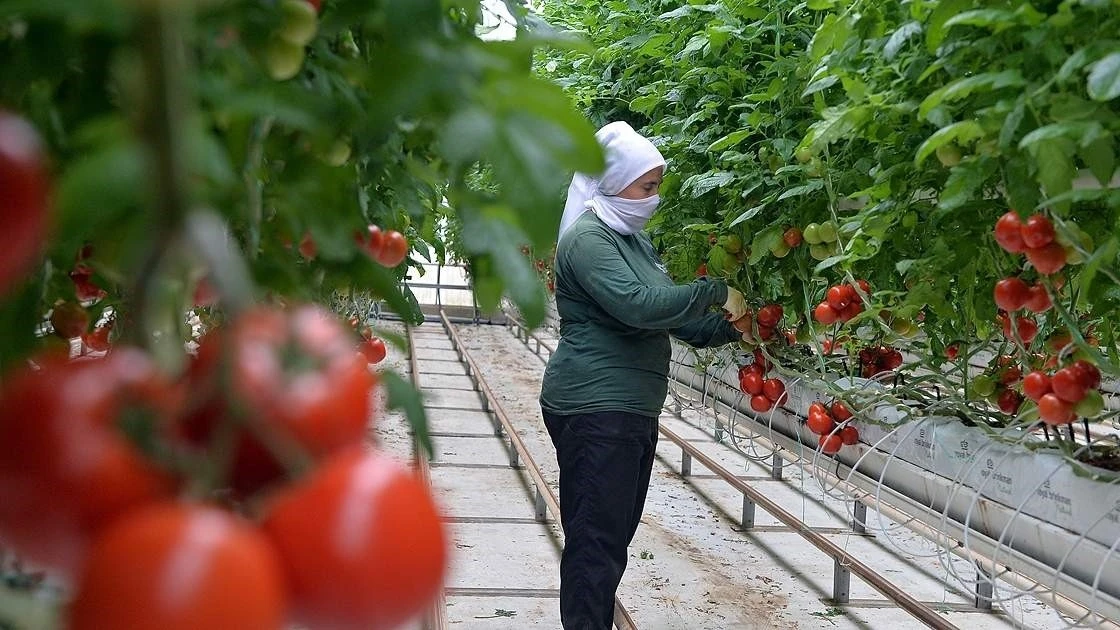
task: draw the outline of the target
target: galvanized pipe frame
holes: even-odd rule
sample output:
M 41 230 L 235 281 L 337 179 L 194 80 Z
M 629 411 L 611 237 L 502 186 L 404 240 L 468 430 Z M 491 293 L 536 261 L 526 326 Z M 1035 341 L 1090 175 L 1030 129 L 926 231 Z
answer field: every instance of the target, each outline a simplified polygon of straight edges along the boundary
M 517 467 L 521 464 L 534 487 L 534 507 L 536 518 L 543 522 L 547 516 L 546 511 L 551 513 L 556 522 L 560 522 L 561 515 L 558 499 L 544 478 L 541 472 L 494 393 L 486 382 L 477 364 L 465 348 L 452 323 L 441 311 L 441 321 L 461 362 L 466 366 L 467 372 L 483 399 L 483 407 L 495 421 L 495 434 L 499 436 L 505 435 L 508 440 L 511 467 Z M 626 608 L 616 596 L 614 614 L 614 624 L 618 630 L 637 630 L 637 625 Z
M 1025 590 L 1067 615 L 1078 619 L 1091 611 L 1084 602 L 1095 601 L 1103 608 L 1093 608 L 1092 613 L 1109 620 L 1120 619 L 1120 603 L 1106 593 L 1098 592 L 1095 597 L 1089 585 L 1063 573 L 1056 575 L 1053 567 L 989 537 L 898 491 L 862 470 L 854 470 L 841 459 L 829 460 L 836 470 L 832 473 L 816 469 L 809 472 L 819 477 L 824 476 L 842 486 L 845 492 L 880 512 L 893 508 L 898 517 L 891 517 L 908 528 L 933 540 L 944 542 L 949 538 L 958 544 L 942 546 L 955 555 L 969 559 L 986 573 Z M 797 433 L 784 429 L 790 423 L 800 426 L 800 420 L 776 410 L 768 423 L 761 422 L 753 413 L 734 403 L 737 392 L 718 379 L 700 375 L 690 366 L 674 362 L 670 372 L 675 381 L 697 392 L 705 392 L 712 406 L 722 406 L 726 414 L 736 414 L 740 419 L 735 423 L 771 445 L 792 463 L 805 467 L 805 463 L 794 453 L 816 449 L 805 444 Z M 914 469 L 914 474 L 929 477 L 935 474 L 898 459 L 890 464 L 903 469 Z M 970 548 L 961 548 L 958 541 L 969 540 Z M 993 566 L 992 557 L 999 557 L 999 566 Z M 1038 520 L 1020 513 L 1019 518 Z M 698 388 L 696 379 L 705 379 Z M 1054 579 L 1055 590 L 1047 579 Z
M 832 558 L 834 563 L 833 597 L 834 603 L 843 604 L 849 602 L 850 576 L 853 572 L 875 589 L 929 627 L 941 630 L 959 630 L 958 626 L 949 622 L 934 609 L 913 597 L 821 534 L 809 528 L 803 520 L 790 513 L 775 502 L 660 423 L 658 432 L 682 449 L 681 477 L 691 476 L 691 464 L 693 459 L 738 490 L 743 496 L 742 525 L 744 529 L 753 529 L 755 508 L 761 507 L 795 533 Z M 555 350 L 526 328 L 521 321 L 507 315 L 507 327 L 519 329 L 515 334 L 527 346 L 530 338 L 536 341 L 539 349 L 543 344 L 551 353 Z M 770 477 L 781 480 L 782 461 L 776 455 Z M 860 533 L 863 521 L 853 524 L 853 533 Z

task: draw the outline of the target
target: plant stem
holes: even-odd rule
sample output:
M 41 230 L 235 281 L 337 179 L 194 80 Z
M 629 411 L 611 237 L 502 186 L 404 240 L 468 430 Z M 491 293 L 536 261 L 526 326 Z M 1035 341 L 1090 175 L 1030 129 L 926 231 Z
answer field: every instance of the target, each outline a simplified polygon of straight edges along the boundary
M 264 145 L 271 130 L 274 120 L 273 116 L 266 116 L 256 121 L 250 133 L 246 162 L 243 171 L 243 177 L 246 189 L 250 223 L 248 250 L 247 254 L 251 260 L 256 258 L 259 248 L 261 232 L 261 224 L 263 220 L 263 185 L 259 173 L 263 159 Z
M 183 25 L 186 20 L 185 8 L 177 3 L 158 2 L 145 5 L 138 19 L 139 50 L 143 64 L 145 92 L 139 126 L 145 147 L 153 165 L 153 202 L 159 209 L 153 213 L 155 220 L 155 235 L 138 273 L 132 298 L 135 324 L 131 331 L 134 341 L 147 346 L 147 319 L 160 269 L 186 213 L 189 202 L 183 133 L 188 99 L 185 77 L 187 73 L 183 36 Z

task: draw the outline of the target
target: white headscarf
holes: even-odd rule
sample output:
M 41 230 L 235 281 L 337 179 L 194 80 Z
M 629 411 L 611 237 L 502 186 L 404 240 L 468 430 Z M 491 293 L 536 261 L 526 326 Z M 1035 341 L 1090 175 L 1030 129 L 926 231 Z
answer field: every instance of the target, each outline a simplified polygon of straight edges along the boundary
M 660 202 L 658 194 L 639 201 L 624 199 L 615 196 L 645 173 L 657 167 L 665 167 L 666 163 L 662 155 L 654 145 L 625 122 L 618 121 L 607 124 L 596 133 L 596 138 L 605 151 L 606 168 L 597 178 L 581 173 L 576 173 L 570 185 L 559 232 L 560 236 L 588 209 L 593 210 L 605 224 L 621 234 L 630 235 L 642 230 Z

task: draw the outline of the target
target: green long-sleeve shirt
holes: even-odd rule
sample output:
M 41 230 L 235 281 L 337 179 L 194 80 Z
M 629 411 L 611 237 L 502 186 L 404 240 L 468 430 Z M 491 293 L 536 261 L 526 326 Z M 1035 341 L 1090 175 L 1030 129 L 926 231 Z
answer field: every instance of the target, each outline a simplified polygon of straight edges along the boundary
M 659 416 L 667 391 L 672 335 L 695 347 L 717 346 L 740 339 L 740 333 L 719 314 L 709 311 L 713 305 L 720 305 L 727 300 L 727 285 L 702 278 L 688 284 L 676 285 L 666 272 L 647 234 L 621 235 L 603 224 L 593 212 L 586 212 L 560 237 L 554 266 L 556 300 L 561 322 L 559 344 L 545 371 L 540 402 L 545 411 L 558 414 L 575 414 L 605 411 L 623 411 L 651 417 Z

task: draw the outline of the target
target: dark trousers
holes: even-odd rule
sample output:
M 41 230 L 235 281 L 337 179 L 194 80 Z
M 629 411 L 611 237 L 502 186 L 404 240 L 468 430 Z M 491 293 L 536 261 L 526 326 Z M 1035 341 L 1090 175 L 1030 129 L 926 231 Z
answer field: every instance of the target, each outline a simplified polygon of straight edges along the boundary
M 627 548 L 635 533 L 642 513 L 650 479 L 658 434 L 656 418 L 621 412 L 605 412 L 575 415 L 556 415 L 544 411 L 544 420 L 556 450 L 560 473 L 560 509 L 565 542 L 561 560 L 560 610 L 564 630 L 609 630 L 612 626 L 615 593 L 627 563 Z

